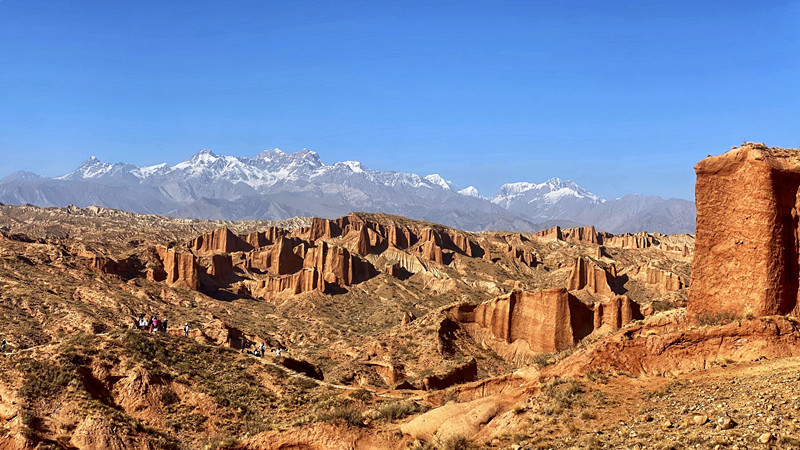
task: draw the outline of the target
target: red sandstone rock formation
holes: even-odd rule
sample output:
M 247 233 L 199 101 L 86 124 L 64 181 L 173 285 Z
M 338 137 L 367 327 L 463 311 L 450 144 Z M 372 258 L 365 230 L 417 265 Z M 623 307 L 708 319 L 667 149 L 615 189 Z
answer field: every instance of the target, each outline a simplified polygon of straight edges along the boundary
M 416 389 L 430 391 L 444 389 L 450 386 L 467 382 L 472 381 L 477 377 L 477 360 L 473 357 L 463 363 L 457 365 L 439 373 L 430 375 L 416 381 L 413 385 Z
M 539 258 L 537 254 L 531 251 L 522 249 L 515 248 L 510 245 L 509 244 L 507 252 L 508 256 L 513 259 L 518 261 L 523 264 L 530 267 L 535 267 L 538 262 L 540 262 Z
M 542 240 L 553 241 L 558 241 L 563 240 L 562 232 L 560 227 L 557 226 L 552 228 L 534 233 L 534 236 Z
M 404 368 L 402 365 L 396 365 L 388 362 L 376 361 L 365 361 L 364 364 L 373 368 L 383 380 L 387 386 L 391 386 L 405 379 Z
M 255 249 L 274 244 L 281 237 L 288 235 L 288 231 L 284 229 L 275 227 L 269 227 L 266 231 L 258 232 L 253 232 L 243 236 L 240 238 Z
M 561 231 L 564 241 L 594 245 L 600 244 L 597 233 L 594 226 L 586 226 L 588 227 L 583 227 L 564 229 Z
M 166 283 L 170 286 L 184 287 L 189 289 L 198 290 L 200 286 L 198 274 L 198 268 L 194 256 L 189 253 L 179 252 L 173 249 L 167 249 L 159 246 L 158 251 L 159 255 L 163 262 L 166 275 Z
M 371 247 L 369 230 L 365 225 L 357 232 L 357 236 L 355 246 L 355 253 L 359 255 L 365 256 L 369 254 Z
M 246 242 L 226 228 L 221 228 L 198 237 L 190 242 L 189 248 L 199 255 L 208 254 L 218 252 L 224 252 L 249 251 L 254 247 Z
M 129 258 L 118 261 L 112 258 L 101 255 L 91 251 L 79 251 L 76 260 L 76 265 L 91 270 L 96 273 L 114 275 L 127 278 L 138 276 L 137 271 L 133 268 Z
M 460 233 L 450 232 L 448 235 L 449 239 L 452 243 L 455 248 L 462 253 L 467 256 L 472 257 L 474 251 L 473 247 L 478 247 L 465 235 Z
M 796 150 L 770 149 L 762 144 L 748 144 L 719 156 L 706 158 L 695 166 L 696 175 L 697 231 L 688 309 L 691 316 L 729 312 L 740 314 L 767 315 L 791 313 L 800 317 L 800 303 L 797 298 L 800 284 L 800 153 Z
M 206 272 L 214 278 L 223 279 L 233 274 L 233 268 L 232 259 L 229 254 L 221 253 L 223 254 L 212 254 L 210 266 Z
M 614 266 L 610 266 L 612 273 L 608 272 L 593 261 L 578 257 L 574 262 L 567 284 L 567 289 L 571 291 L 576 290 L 585 289 L 594 294 L 602 295 L 608 297 L 613 297 L 614 294 L 610 286 L 609 279 L 613 281 L 615 273 Z
M 300 270 L 303 266 L 303 256 L 295 253 L 294 248 L 301 243 L 299 240 L 282 237 L 280 237 L 276 243 L 271 249 L 270 254 L 270 261 L 267 268 L 269 271 L 277 275 L 291 274 Z
M 685 285 L 683 279 L 678 275 L 668 271 L 664 271 L 653 267 L 647 267 L 645 272 L 646 276 L 646 283 L 663 292 L 670 292 L 682 289 Z
M 658 245 L 659 242 L 651 235 L 646 232 L 638 232 L 640 233 L 632 234 L 628 233 L 620 235 L 605 234 L 602 239 L 604 246 L 631 249 L 643 249 Z
M 494 337 L 510 344 L 523 340 L 532 353 L 543 353 L 559 351 L 572 346 L 581 339 L 593 331 L 593 320 L 591 310 L 563 288 L 531 292 L 515 291 L 479 305 L 464 304 L 453 307 L 446 311 L 447 317 L 460 324 L 485 329 Z
M 441 264 L 443 263 L 443 255 L 442 248 L 433 240 L 427 240 L 420 248 L 420 253 L 422 258 Z
M 314 268 L 321 274 L 325 282 L 345 286 L 362 282 L 371 277 L 373 269 L 369 263 L 352 254 L 344 248 L 335 246 L 329 246 L 324 240 L 315 247 L 310 248 L 304 259 L 303 268 Z
M 392 225 L 387 228 L 387 242 L 389 246 L 399 249 L 405 249 L 415 244 L 417 239 L 412 239 L 412 236 L 408 228 Z
M 599 302 L 594 305 L 594 332 L 600 332 L 615 331 L 634 320 L 643 318 L 638 304 L 637 304 L 624 295 L 617 295 L 604 302 Z

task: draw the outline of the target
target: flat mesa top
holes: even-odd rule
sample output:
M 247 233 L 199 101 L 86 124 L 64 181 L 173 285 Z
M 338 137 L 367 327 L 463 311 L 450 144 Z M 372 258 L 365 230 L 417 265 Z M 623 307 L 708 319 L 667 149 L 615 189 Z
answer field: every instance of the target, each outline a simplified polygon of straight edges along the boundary
M 746 162 L 760 162 L 780 171 L 800 172 L 800 149 L 788 149 L 777 147 L 768 147 L 762 143 L 746 143 L 723 154 L 715 156 L 709 156 L 696 164 L 695 169 L 698 174 L 705 173 L 728 173 Z

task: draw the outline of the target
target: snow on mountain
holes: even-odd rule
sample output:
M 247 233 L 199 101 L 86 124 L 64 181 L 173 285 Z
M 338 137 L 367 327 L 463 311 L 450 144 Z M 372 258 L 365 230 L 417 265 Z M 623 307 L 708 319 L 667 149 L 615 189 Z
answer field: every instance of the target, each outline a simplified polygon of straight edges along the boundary
M 105 163 L 92 156 L 75 170 L 56 179 L 16 174 L 0 180 L 0 202 L 31 203 L 45 206 L 86 205 L 91 204 L 140 212 L 213 219 L 282 219 L 292 215 L 310 215 L 333 217 L 355 211 L 383 212 L 438 222 L 468 230 L 480 230 L 488 228 L 528 231 L 538 229 L 535 223 L 547 221 L 593 224 L 608 231 L 637 231 L 645 225 L 649 231 L 674 232 L 692 232 L 694 207 L 692 202 L 674 199 L 665 201 L 657 197 L 628 197 L 607 202 L 572 181 L 553 178 L 542 183 L 519 182 L 503 184 L 493 198 L 482 197 L 473 185 L 463 189 L 435 173 L 423 177 L 412 173 L 372 170 L 356 160 L 325 164 L 316 152 L 305 149 L 289 154 L 276 148 L 264 150 L 251 158 L 219 155 L 209 150 L 200 150 L 188 159 L 173 165 L 165 163 L 141 167 L 124 163 Z
M 508 208 L 512 203 L 522 200 L 528 203 L 534 203 L 541 202 L 549 204 L 554 204 L 565 199 L 580 199 L 592 204 L 603 203 L 605 200 L 588 191 L 582 187 L 570 180 L 563 180 L 559 178 L 552 178 L 542 183 L 538 184 L 526 182 L 509 183 L 502 185 L 495 196 L 490 200 L 494 203 Z
M 427 181 L 431 184 L 441 187 L 444 189 L 451 190 L 451 188 L 447 181 L 438 174 L 430 174 L 422 178 Z
M 458 193 L 460 194 L 471 197 L 482 198 L 482 196 L 480 195 L 478 190 L 473 186 L 467 186 L 469 187 L 459 190 Z

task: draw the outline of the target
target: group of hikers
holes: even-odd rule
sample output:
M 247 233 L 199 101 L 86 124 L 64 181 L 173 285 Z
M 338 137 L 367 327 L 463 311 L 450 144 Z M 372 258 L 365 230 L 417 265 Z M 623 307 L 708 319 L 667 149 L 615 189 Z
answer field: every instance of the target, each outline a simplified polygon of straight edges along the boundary
M 266 356 L 267 350 L 265 342 L 261 342 L 255 349 L 251 350 L 246 349 L 249 345 L 250 341 L 244 336 L 242 336 L 241 341 L 241 352 L 252 355 L 258 357 L 262 357 Z M 271 352 L 275 352 L 275 357 L 280 357 L 282 352 L 285 350 L 279 346 L 277 348 L 268 350 Z
M 160 320 L 154 315 L 150 319 L 146 319 L 145 314 L 140 314 L 138 319 L 134 319 L 132 328 L 152 333 L 160 332 L 167 333 L 167 324 L 168 322 L 166 318 Z M 266 356 L 267 352 L 266 344 L 262 342 L 252 350 L 246 350 L 251 344 L 256 344 L 250 341 L 244 336 L 241 337 L 241 352 L 260 357 Z M 280 357 L 284 349 L 279 346 L 277 348 L 268 350 L 274 352 L 276 357 Z M 188 338 L 190 327 L 188 321 L 183 326 L 184 336 Z M 3 349 L 5 349 L 5 340 L 3 340 Z
M 132 328 L 150 332 L 151 333 L 155 333 L 159 332 L 166 333 L 167 331 L 168 320 L 164 318 L 160 320 L 155 316 L 153 316 L 149 319 L 145 319 L 145 314 L 140 314 L 138 319 L 134 319 Z M 184 336 L 188 337 L 189 331 L 189 324 L 187 321 L 184 325 Z

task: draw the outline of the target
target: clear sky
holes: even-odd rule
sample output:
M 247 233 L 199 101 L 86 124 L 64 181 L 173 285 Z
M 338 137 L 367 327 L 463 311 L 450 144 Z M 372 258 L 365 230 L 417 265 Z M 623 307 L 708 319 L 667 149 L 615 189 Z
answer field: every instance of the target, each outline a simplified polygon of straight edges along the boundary
M 92 154 L 107 162 L 125 161 L 140 165 L 180 162 L 202 147 L 223 154 L 249 156 L 274 146 L 290 152 L 306 147 L 318 152 L 326 163 L 357 159 L 374 169 L 439 174 L 463 186 L 473 185 L 489 196 L 504 182 L 569 178 L 607 199 L 633 192 L 693 199 L 693 164 L 709 154 L 721 153 L 745 140 L 796 148 L 800 141 L 800 3 L 785 1 L 455 1 L 135 0 L 0 0 L 0 178 L 20 169 L 51 176 L 71 171 Z

